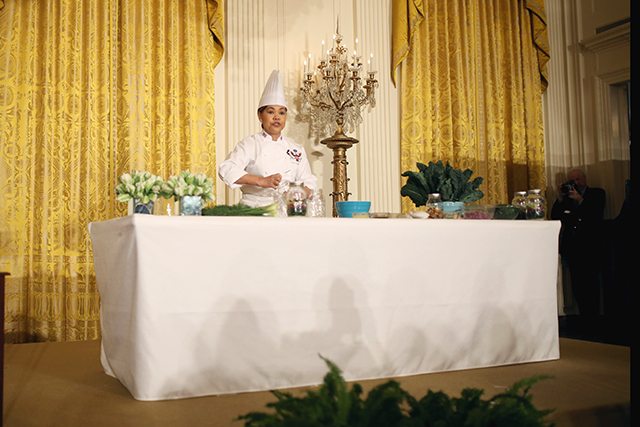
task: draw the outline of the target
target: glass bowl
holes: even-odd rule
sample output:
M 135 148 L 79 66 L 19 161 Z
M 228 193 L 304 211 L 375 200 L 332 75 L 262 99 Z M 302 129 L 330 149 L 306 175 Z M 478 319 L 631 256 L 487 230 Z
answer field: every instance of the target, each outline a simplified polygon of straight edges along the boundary
M 520 213 L 520 209 L 514 205 L 506 204 L 495 205 L 495 207 L 493 219 L 516 219 Z
M 465 205 L 464 210 L 464 219 L 491 219 L 494 217 L 495 205 Z

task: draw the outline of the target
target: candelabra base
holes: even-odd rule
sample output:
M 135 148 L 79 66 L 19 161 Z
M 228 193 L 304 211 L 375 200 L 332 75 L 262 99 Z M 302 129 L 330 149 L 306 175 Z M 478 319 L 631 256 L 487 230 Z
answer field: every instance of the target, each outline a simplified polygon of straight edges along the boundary
M 332 149 L 334 154 L 332 162 L 333 168 L 333 176 L 331 180 L 333 183 L 333 192 L 331 193 L 333 205 L 332 217 L 337 217 L 336 202 L 348 200 L 349 193 L 348 188 L 347 166 L 348 164 L 346 157 L 346 150 L 358 142 L 358 140 L 347 136 L 340 132 L 336 132 L 332 137 L 319 141 L 323 144 Z

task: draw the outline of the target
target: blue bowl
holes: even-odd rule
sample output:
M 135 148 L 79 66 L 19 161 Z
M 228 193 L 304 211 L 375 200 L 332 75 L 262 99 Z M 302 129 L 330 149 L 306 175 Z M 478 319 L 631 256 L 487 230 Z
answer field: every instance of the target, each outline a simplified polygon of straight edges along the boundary
M 370 209 L 371 205 L 371 201 L 337 201 L 336 204 L 336 210 L 339 217 L 352 218 L 354 213 L 368 213 Z

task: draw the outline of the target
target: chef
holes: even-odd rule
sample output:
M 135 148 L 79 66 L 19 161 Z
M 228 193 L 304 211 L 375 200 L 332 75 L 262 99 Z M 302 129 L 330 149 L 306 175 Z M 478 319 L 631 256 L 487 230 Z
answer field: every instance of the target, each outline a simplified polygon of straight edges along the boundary
M 317 180 L 311 171 L 308 159 L 304 148 L 282 134 L 287 118 L 287 106 L 284 95 L 283 87 L 278 70 L 273 70 L 264 88 L 258 107 L 257 114 L 262 130 L 241 140 L 218 168 L 218 176 L 232 189 L 240 188 L 242 195 L 241 203 L 253 207 L 265 206 L 273 203 L 275 192 L 281 184 L 289 182 L 302 182 L 308 194 L 316 188 Z

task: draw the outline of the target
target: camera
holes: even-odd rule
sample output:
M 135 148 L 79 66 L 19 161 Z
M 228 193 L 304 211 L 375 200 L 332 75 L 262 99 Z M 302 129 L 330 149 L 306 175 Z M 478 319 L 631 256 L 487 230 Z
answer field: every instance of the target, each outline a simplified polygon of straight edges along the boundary
M 571 192 L 570 191 L 575 189 L 575 182 L 573 181 L 567 181 L 561 185 L 561 191 L 563 195 L 567 195 Z

